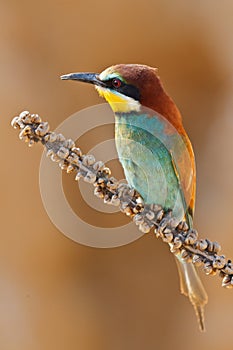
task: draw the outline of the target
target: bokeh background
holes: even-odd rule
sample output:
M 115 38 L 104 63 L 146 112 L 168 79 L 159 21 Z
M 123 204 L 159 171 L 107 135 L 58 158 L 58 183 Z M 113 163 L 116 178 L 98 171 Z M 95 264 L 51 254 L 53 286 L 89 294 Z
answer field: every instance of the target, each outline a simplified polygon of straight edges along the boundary
M 59 1 L 51 0 L 31 1 L 1 0 L 0 23 L 0 72 L 1 190 L 0 299 L 0 348 L 5 350 L 70 349 L 121 350 L 156 349 L 232 349 L 231 333 L 233 318 L 233 291 L 221 288 L 221 281 L 216 277 L 207 277 L 202 274 L 209 296 L 209 302 L 206 309 L 207 332 L 203 334 L 199 332 L 193 310 L 187 299 L 180 295 L 175 264 L 167 246 L 149 234 L 129 245 L 113 249 L 96 249 L 80 245 L 68 239 L 55 228 L 44 210 L 40 196 L 38 177 L 42 148 L 39 144 L 30 150 L 17 138 L 17 134 L 10 126 L 11 117 L 26 109 L 45 117 L 54 128 L 70 115 L 80 109 L 102 102 L 90 86 L 59 81 L 59 75 L 74 71 L 100 71 L 107 66 L 117 63 L 143 63 L 157 67 L 166 88 L 181 110 L 185 125 L 194 146 L 197 164 L 197 202 L 195 224 L 201 235 L 220 242 L 226 256 L 233 256 L 232 213 L 233 188 L 232 183 L 233 161 L 232 155 L 233 137 L 233 47 L 232 43 L 233 21 L 233 3 L 229 0 L 210 0 L 200 1 L 186 0 L 166 1 L 162 0 L 134 1 Z M 79 199 L 73 180 L 65 176 L 64 187 L 76 211 L 89 218 L 88 207 L 81 211 Z M 101 135 L 97 132 L 79 142 L 86 151 L 97 139 L 110 137 L 112 130 L 102 131 Z M 111 218 L 117 224 L 120 219 L 116 216 Z M 108 220 L 104 214 L 102 221 Z

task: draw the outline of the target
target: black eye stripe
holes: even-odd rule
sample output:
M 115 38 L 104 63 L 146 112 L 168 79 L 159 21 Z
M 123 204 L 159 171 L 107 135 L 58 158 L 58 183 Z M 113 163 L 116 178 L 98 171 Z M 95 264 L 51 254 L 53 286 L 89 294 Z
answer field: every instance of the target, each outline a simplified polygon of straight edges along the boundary
M 116 91 L 118 91 L 123 94 L 134 99 L 138 101 L 140 101 L 140 94 L 139 90 L 136 86 L 125 84 L 125 85 L 121 87 Z
M 140 101 L 140 94 L 139 89 L 135 86 L 128 84 L 124 82 L 118 78 L 113 78 L 103 82 L 107 88 L 118 91 L 118 92 L 123 94 L 124 95 L 132 98 L 138 101 Z M 113 85 L 113 80 L 116 79 L 120 80 L 121 84 L 121 86 L 116 88 Z

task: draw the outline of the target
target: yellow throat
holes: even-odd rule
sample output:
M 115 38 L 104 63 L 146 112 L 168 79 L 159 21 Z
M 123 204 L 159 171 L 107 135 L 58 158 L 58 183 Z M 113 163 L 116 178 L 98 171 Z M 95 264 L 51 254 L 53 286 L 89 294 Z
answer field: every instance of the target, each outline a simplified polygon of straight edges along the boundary
M 132 98 L 119 93 L 116 91 L 111 91 L 110 89 L 101 87 L 96 85 L 96 89 L 101 97 L 104 97 L 111 107 L 114 113 L 126 113 L 134 111 L 140 111 L 140 103 Z

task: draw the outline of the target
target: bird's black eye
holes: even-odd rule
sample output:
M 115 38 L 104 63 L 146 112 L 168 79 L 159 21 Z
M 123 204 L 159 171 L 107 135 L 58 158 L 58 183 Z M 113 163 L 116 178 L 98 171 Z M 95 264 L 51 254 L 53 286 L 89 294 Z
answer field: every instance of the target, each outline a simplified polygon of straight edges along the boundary
M 112 86 L 117 89 L 121 87 L 122 83 L 120 79 L 116 78 L 112 79 Z

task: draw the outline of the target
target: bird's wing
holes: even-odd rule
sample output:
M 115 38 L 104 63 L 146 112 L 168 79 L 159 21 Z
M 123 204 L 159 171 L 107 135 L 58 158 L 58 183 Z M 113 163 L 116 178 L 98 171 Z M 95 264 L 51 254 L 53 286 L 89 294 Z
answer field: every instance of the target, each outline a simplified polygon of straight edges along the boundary
M 142 196 L 147 203 L 157 203 L 173 209 L 176 202 L 179 207 L 174 213 L 181 212 L 181 206 L 186 214 L 188 206 L 193 207 L 193 197 L 195 180 L 194 176 L 195 172 L 193 156 L 190 142 L 173 127 L 169 124 L 167 120 L 160 115 L 154 114 L 152 116 L 147 113 L 138 115 L 136 114 L 130 114 L 122 115 L 116 119 L 116 144 L 119 157 L 124 169 L 126 178 L 130 185 L 136 189 Z
M 195 206 L 196 182 L 196 177 L 195 160 L 193 151 L 191 143 L 186 133 L 182 134 L 184 135 L 177 134 L 172 137 L 176 140 L 173 145 L 173 150 L 171 150 L 172 159 L 174 170 L 175 171 L 180 184 L 181 188 L 188 210 L 189 215 L 193 218 Z
M 193 218 L 195 206 L 196 182 L 196 176 L 195 159 L 194 154 L 191 143 L 183 127 L 178 129 L 173 125 L 164 117 L 160 114 L 149 111 L 143 107 L 147 121 L 150 120 L 150 132 L 154 134 L 158 138 L 159 138 L 164 145 L 170 152 L 174 170 L 177 177 L 179 181 L 183 196 L 184 196 L 185 202 L 189 209 L 189 213 Z
M 142 110 L 139 115 L 133 114 L 119 117 L 120 127 L 124 135 L 125 132 L 127 138 L 137 139 L 137 142 L 142 143 L 161 158 L 165 157 L 164 168 L 168 167 L 169 172 L 172 167 L 167 165 L 172 160 L 172 165 L 175 175 L 179 181 L 182 194 L 184 197 L 186 205 L 187 206 L 192 217 L 193 215 L 195 204 L 195 197 L 196 175 L 194 154 L 191 143 L 184 129 L 177 130 L 169 121 L 160 114 L 142 107 Z M 138 128 L 138 132 L 133 132 L 134 127 Z M 145 166 L 150 168 L 149 161 Z M 135 153 L 137 147 L 135 145 Z M 137 155 L 134 156 L 138 158 Z

